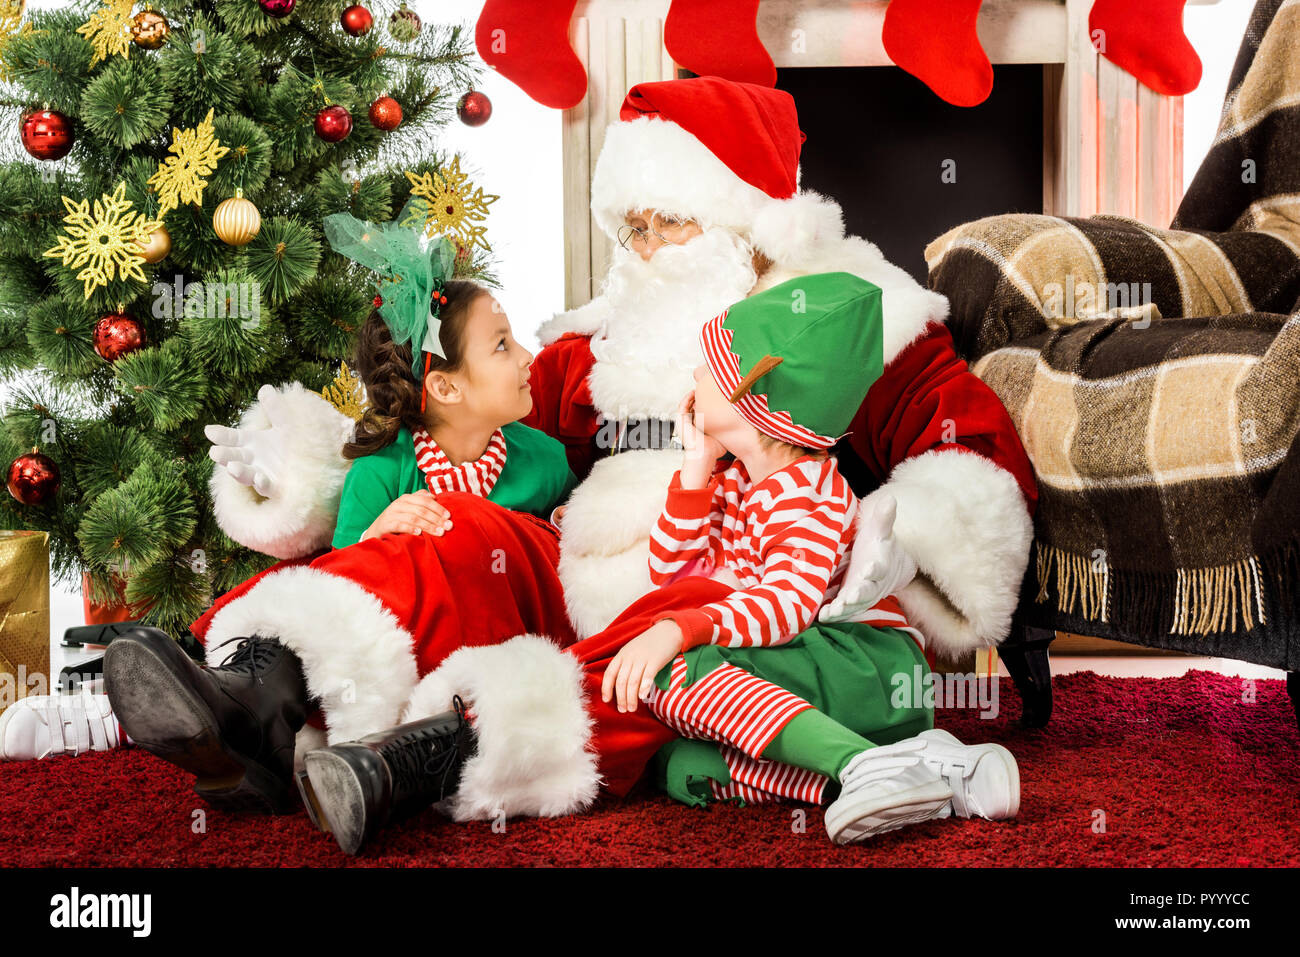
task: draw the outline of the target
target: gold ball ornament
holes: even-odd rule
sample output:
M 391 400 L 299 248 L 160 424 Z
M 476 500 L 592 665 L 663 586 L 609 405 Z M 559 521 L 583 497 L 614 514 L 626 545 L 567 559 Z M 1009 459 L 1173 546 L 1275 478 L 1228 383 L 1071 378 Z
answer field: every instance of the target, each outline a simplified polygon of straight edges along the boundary
M 224 201 L 217 206 L 213 218 L 213 229 L 222 241 L 233 246 L 243 246 L 250 242 L 259 233 L 261 222 L 260 212 L 253 203 L 243 198 L 242 191 L 237 196 Z
M 145 9 L 134 16 L 130 32 L 133 40 L 137 46 L 147 49 L 154 50 L 159 48 L 165 43 L 170 31 L 170 24 L 162 15 L 150 9 Z
M 157 230 L 153 231 L 145 243 L 137 243 L 141 250 L 140 254 L 146 263 L 155 264 L 159 262 L 167 256 L 171 250 L 171 241 L 169 233 L 164 226 L 160 226 Z

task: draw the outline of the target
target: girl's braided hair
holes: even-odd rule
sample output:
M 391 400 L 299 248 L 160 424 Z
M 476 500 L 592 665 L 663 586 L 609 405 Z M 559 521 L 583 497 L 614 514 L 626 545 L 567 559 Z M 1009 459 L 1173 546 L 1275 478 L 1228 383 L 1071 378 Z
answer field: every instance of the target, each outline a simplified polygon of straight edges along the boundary
M 424 427 L 426 420 L 420 409 L 422 383 L 412 373 L 412 349 L 410 344 L 396 346 L 378 310 L 374 309 L 361 327 L 354 353 L 354 366 L 366 390 L 367 406 L 362 418 L 357 423 L 354 440 L 342 446 L 344 458 L 353 459 L 379 451 L 395 441 L 403 424 L 411 430 Z M 439 340 L 448 359 L 432 354 L 429 371 L 460 371 L 463 363 L 466 320 L 473 302 L 489 290 L 475 282 L 466 280 L 449 280 L 441 290 L 448 300 L 439 310 Z

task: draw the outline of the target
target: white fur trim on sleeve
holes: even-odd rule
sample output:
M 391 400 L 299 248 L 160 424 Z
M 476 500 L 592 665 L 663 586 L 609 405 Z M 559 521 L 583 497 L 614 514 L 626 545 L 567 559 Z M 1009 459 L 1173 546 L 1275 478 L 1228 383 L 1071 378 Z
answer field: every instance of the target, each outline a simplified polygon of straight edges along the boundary
M 341 744 L 394 726 L 417 681 L 418 673 L 411 635 L 378 598 L 351 580 L 308 566 L 293 566 L 265 576 L 245 594 L 225 605 L 213 618 L 204 641 L 209 665 L 218 665 L 237 647 L 232 638 L 256 635 L 275 637 L 301 660 L 308 691 L 319 699 L 326 719 L 329 744 Z
M 238 482 L 220 465 L 214 469 L 209 485 L 218 526 L 232 539 L 251 549 L 281 559 L 297 558 L 329 545 L 333 537 L 342 489 L 351 461 L 341 456 L 341 446 L 352 437 L 356 424 L 319 395 L 294 382 L 279 389 L 282 405 L 290 417 L 283 475 L 277 476 L 277 495 L 272 498 L 263 497 L 251 487 Z M 271 423 L 257 402 L 240 417 L 239 429 L 267 429 Z
M 555 315 L 541 324 L 536 333 L 539 343 L 544 347 L 557 340 L 567 333 L 578 333 L 584 335 L 595 335 L 612 313 L 606 296 L 602 295 L 581 306 Z
M 593 721 L 587 710 L 582 669 L 577 660 L 547 638 L 529 633 L 492 646 L 463 648 L 453 653 L 414 690 L 402 721 L 415 721 L 452 710 L 452 696 L 458 694 L 472 712 L 478 741 L 476 752 L 466 761 L 457 793 L 444 807 L 457 821 L 491 819 L 500 814 L 551 817 L 585 810 L 595 799 L 600 783 L 596 754 L 588 749 Z
M 897 596 L 910 622 L 925 635 L 927 648 L 932 648 L 948 659 L 978 648 L 998 645 L 1007 636 L 1028 560 L 1033 528 L 1025 499 L 1013 476 L 990 460 L 972 452 L 939 447 L 898 463 L 884 486 L 898 501 L 894 532 L 899 543 L 914 558 L 920 572 Z

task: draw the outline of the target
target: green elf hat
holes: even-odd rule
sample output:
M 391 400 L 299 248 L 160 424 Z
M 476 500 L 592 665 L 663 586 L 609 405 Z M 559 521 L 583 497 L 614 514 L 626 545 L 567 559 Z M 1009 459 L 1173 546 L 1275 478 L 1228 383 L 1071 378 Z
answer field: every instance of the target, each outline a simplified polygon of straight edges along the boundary
M 738 302 L 704 325 L 700 339 L 706 362 L 717 384 L 743 417 L 759 431 L 781 441 L 808 448 L 829 449 L 845 434 L 871 386 L 883 372 L 883 313 L 881 288 L 847 272 L 802 275 Z

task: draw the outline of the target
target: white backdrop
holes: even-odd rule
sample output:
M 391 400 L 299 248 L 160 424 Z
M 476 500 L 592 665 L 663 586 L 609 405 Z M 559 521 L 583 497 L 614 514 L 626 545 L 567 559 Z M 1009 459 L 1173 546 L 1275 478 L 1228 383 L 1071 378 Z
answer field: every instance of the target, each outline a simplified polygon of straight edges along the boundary
M 479 88 L 493 103 L 492 117 L 483 127 L 469 128 L 455 120 L 447 128 L 441 145 L 465 153 L 464 167 L 481 187 L 501 197 L 489 210 L 488 238 L 498 259 L 498 272 L 503 287 L 498 296 L 521 343 L 536 351 L 535 329 L 550 315 L 562 309 L 564 282 L 560 113 L 538 105 L 509 82 L 488 70 Z M 1252 6 L 1252 0 L 1221 0 L 1211 5 L 1188 5 L 1185 18 L 1186 32 L 1205 65 L 1202 84 L 1185 99 L 1184 172 L 1189 182 L 1212 140 L 1230 71 Z M 460 21 L 473 26 L 484 0 L 407 0 L 426 23 Z M 83 622 L 80 593 L 67 594 L 56 589 L 52 596 L 51 633 L 56 641 L 67 627 Z M 29 0 L 32 7 L 48 8 L 66 5 L 48 0 Z M 0 402 L 7 398 L 0 384 Z

